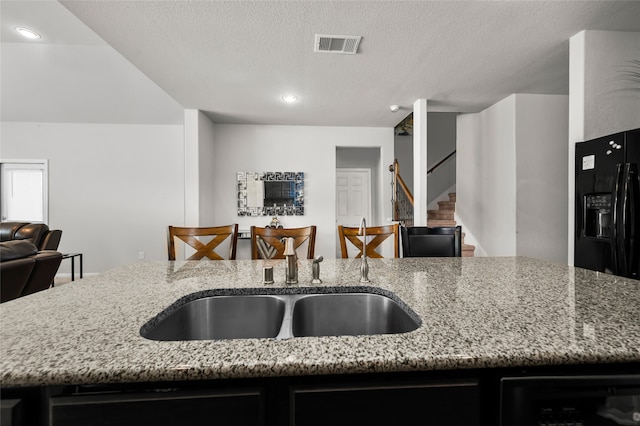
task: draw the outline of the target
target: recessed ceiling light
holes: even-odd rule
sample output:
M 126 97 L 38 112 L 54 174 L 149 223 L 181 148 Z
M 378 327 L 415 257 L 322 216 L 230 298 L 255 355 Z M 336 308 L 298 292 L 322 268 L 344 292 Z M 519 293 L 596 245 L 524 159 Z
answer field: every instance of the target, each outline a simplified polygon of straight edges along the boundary
M 298 97 L 295 95 L 291 94 L 287 94 L 282 96 L 282 100 L 287 103 L 294 103 L 298 101 Z
M 21 27 L 19 27 L 15 30 L 23 36 L 30 39 L 39 39 L 42 37 L 38 33 L 30 29 Z

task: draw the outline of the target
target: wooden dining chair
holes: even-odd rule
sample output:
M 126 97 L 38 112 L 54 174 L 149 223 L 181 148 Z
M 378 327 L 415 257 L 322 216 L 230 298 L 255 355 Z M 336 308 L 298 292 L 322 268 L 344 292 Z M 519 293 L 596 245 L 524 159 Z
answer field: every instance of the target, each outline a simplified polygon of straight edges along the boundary
M 375 250 L 389 238 L 393 238 L 393 251 L 395 259 L 399 257 L 399 225 L 397 224 L 378 226 L 366 227 L 366 236 L 368 241 L 366 244 L 366 253 L 367 257 L 376 258 L 383 258 L 384 256 Z M 360 227 L 348 227 L 339 225 L 338 229 L 342 258 L 348 258 L 349 247 L 355 246 L 358 251 L 356 258 L 362 257 L 363 249 L 363 237 L 359 235 Z
M 306 244 L 306 255 L 297 257 L 313 259 L 314 255 L 315 246 L 316 226 L 311 226 L 299 228 L 268 228 L 251 226 L 251 243 L 252 259 L 284 259 L 285 238 L 290 237 L 294 238 L 294 248 L 297 252 L 300 247 Z M 303 251 L 304 247 L 299 250 Z
M 212 260 L 235 260 L 238 235 L 238 224 L 231 224 L 233 225 L 210 227 L 180 227 L 168 226 L 168 260 L 176 260 L 176 252 L 175 239 L 179 239 L 192 248 L 197 251 L 186 260 L 200 260 L 206 258 Z M 228 245 L 228 253 L 221 255 L 214 250 L 229 238 L 229 242 L 222 245 Z
M 461 225 L 454 227 L 402 227 L 401 230 L 403 253 L 403 257 L 461 257 Z

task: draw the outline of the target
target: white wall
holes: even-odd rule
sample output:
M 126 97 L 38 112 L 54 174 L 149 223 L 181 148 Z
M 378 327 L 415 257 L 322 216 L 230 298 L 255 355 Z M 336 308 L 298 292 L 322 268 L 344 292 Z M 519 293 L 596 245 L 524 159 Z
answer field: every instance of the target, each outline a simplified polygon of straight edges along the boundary
M 634 86 L 625 79 L 624 73 L 632 70 L 630 60 L 640 60 L 640 32 L 585 31 L 584 92 L 584 113 L 585 139 L 591 139 L 622 131 L 640 127 L 640 89 L 636 79 L 635 90 L 629 90 Z M 635 72 L 640 72 L 636 65 Z
M 511 255 L 531 256 L 566 263 L 566 259 L 567 203 L 567 169 L 568 97 L 563 95 L 538 95 L 518 94 L 512 95 L 482 112 L 475 114 L 463 114 L 458 117 L 457 196 L 456 214 L 476 241 L 468 241 L 479 246 L 479 252 L 490 256 Z
M 394 135 L 394 158 L 398 160 L 401 178 L 413 194 L 413 137 L 410 135 Z
M 565 237 L 567 230 L 567 205 L 568 191 L 566 183 L 568 176 L 567 166 L 568 156 L 567 150 L 569 98 L 565 95 L 545 95 L 517 94 L 516 99 L 516 173 L 517 177 L 516 196 L 516 209 L 517 255 L 534 257 L 563 263 L 567 262 L 567 252 L 565 244 Z
M 215 212 L 213 206 L 215 206 L 217 198 L 211 188 L 211 183 L 217 179 L 217 172 L 216 168 L 212 166 L 212 159 L 215 155 L 215 125 L 199 110 L 199 118 L 198 125 L 199 129 L 198 140 L 199 182 L 199 212 L 199 226 L 207 226 L 207 223 L 215 223 Z
M 90 44 L 55 44 L 50 37 L 48 42 L 24 43 L 1 43 L 0 84 L 2 90 L 0 115 L 2 122 L 31 122 L 153 124 L 182 124 L 183 108 L 144 74 L 110 46 Z M 40 2 L 37 8 L 61 8 L 65 14 L 71 13 L 56 2 Z M 70 33 L 78 34 L 69 28 Z M 99 39 L 94 33 L 92 37 Z
M 184 219 L 183 223 L 175 225 L 196 227 L 200 225 L 200 161 L 199 157 L 200 143 L 200 121 L 203 117 L 200 111 L 195 109 L 185 109 L 184 114 L 184 152 L 183 156 L 184 162 L 184 196 L 183 205 Z
M 428 149 L 427 170 L 432 167 L 456 149 L 456 123 L 457 113 L 427 112 L 427 137 Z M 438 171 L 428 177 L 427 192 L 430 206 L 436 199 L 445 190 L 455 185 L 456 159 L 452 158 L 439 167 Z M 400 165 L 400 173 L 404 181 L 413 194 L 413 137 L 408 136 L 394 136 L 394 154 Z
M 515 160 L 515 138 L 516 96 L 512 95 L 480 113 L 459 115 L 457 122 L 457 169 L 456 182 L 457 192 L 456 211 L 460 219 L 474 236 L 484 252 L 491 256 L 510 256 L 516 254 L 516 233 L 515 202 L 516 179 Z
M 640 32 L 583 31 L 570 38 L 570 67 L 568 165 L 568 193 L 572 195 L 568 199 L 568 263 L 573 264 L 574 255 L 575 201 L 573 195 L 575 191 L 575 143 L 622 131 L 640 127 L 640 89 L 636 83 L 635 87 L 624 78 L 624 73 L 635 70 L 628 65 L 630 60 L 640 58 Z
M 414 175 L 413 180 L 414 184 L 413 189 L 413 222 L 414 226 L 427 226 L 427 206 L 428 202 L 427 171 L 426 166 L 428 159 L 427 131 L 428 127 L 427 114 L 427 99 L 417 99 L 413 105 L 413 162 L 414 166 L 413 171 Z
M 241 171 L 300 171 L 305 173 L 305 216 L 280 216 L 284 227 L 317 226 L 316 248 L 315 253 L 330 258 L 335 257 L 335 234 L 337 230 L 335 222 L 335 176 L 337 147 L 367 147 L 380 149 L 381 157 L 380 168 L 386 169 L 393 161 L 393 128 L 368 128 L 247 125 L 215 124 L 215 158 L 211 159 L 216 171 L 216 180 L 210 185 L 215 197 L 214 210 L 216 221 L 223 223 L 238 223 L 241 228 L 248 228 L 252 225 L 265 226 L 270 221 L 270 217 L 243 217 L 237 215 L 236 172 Z M 377 208 L 377 217 L 390 217 L 391 213 L 390 198 L 390 185 L 386 175 L 380 171 L 378 186 L 382 191 Z M 248 241 L 239 241 L 238 258 L 248 258 Z
M 185 200 L 184 204 L 185 216 L 185 222 L 181 224 L 174 224 L 180 226 L 213 226 L 209 224 L 216 223 L 212 207 L 215 201 L 214 194 L 211 190 L 211 183 L 216 179 L 216 171 L 212 164 L 212 160 L 215 155 L 215 126 L 202 111 L 195 109 L 186 109 L 184 113 L 185 165 Z
M 81 252 L 84 256 L 84 272 L 89 273 L 101 272 L 116 266 L 137 261 L 139 252 L 144 250 L 147 261 L 166 259 L 166 229 L 168 224 L 184 222 L 184 174 L 183 125 L 58 124 L 2 122 L 0 136 L 2 157 L 6 159 L 49 159 L 49 226 L 63 231 L 60 252 Z M 61 274 L 70 271 L 69 261 L 64 261 L 60 269 Z

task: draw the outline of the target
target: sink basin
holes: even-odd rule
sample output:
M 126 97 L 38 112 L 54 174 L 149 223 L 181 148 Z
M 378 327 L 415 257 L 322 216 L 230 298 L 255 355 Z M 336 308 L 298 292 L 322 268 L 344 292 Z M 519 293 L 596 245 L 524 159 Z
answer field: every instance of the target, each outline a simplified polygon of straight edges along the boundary
M 280 330 L 285 311 L 285 301 L 274 296 L 262 295 L 243 295 L 241 296 L 220 296 L 206 297 L 186 303 L 158 322 L 156 326 L 141 333 L 143 337 L 153 340 L 198 340 L 221 339 L 262 338 L 272 338 L 277 336 Z
M 402 333 L 414 330 L 420 325 L 413 319 L 393 300 L 382 295 L 365 293 L 345 293 L 341 294 L 332 294 L 312 295 L 299 299 L 293 307 L 292 320 L 292 336 L 322 336 L 387 334 Z
M 263 338 L 285 339 L 294 337 L 315 336 L 364 335 L 402 333 L 414 330 L 420 326 L 420 319 L 409 309 L 390 297 L 366 291 L 345 292 L 339 288 L 318 288 L 318 293 L 306 294 L 311 289 L 305 289 L 305 294 L 296 293 L 297 289 L 284 289 L 284 294 L 211 295 L 211 293 L 191 295 L 194 299 L 182 304 L 178 301 L 141 327 L 140 335 L 148 339 L 164 341 Z

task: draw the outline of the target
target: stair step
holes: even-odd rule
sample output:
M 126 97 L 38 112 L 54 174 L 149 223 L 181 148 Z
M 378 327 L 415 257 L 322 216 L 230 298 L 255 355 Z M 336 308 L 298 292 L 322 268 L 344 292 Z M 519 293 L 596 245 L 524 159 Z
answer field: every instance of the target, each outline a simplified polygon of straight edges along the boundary
M 452 210 L 428 210 L 427 212 L 428 214 L 427 219 L 453 220 L 454 220 L 454 211 Z
M 439 201 L 438 204 L 440 210 L 455 210 L 455 201 Z
M 434 219 L 428 219 L 427 224 L 427 226 L 431 227 L 446 226 L 456 226 L 456 222 L 454 220 Z
M 474 252 L 475 248 L 473 249 L 466 249 L 468 250 L 463 249 L 461 253 L 462 255 L 462 257 L 475 257 L 474 254 Z
M 458 226 L 454 218 L 456 198 L 456 193 L 448 193 L 449 201 L 438 201 L 438 210 L 427 210 L 427 226 L 432 227 L 436 227 L 440 226 L 451 227 Z M 475 257 L 475 246 L 473 245 L 464 243 L 465 232 L 462 232 L 462 245 L 461 249 L 463 257 Z

